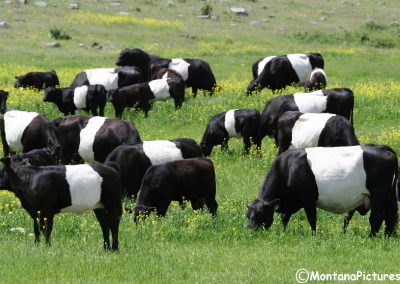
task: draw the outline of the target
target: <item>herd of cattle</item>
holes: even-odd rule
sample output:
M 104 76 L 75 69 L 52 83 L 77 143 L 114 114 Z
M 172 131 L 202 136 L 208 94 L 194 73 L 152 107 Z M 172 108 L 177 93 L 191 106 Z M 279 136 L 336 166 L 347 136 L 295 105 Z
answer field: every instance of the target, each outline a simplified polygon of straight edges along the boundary
M 217 212 L 215 171 L 212 161 L 208 158 L 216 144 L 226 149 L 229 138 L 243 138 L 245 153 L 254 143 L 258 150 L 265 135 L 273 138 L 280 151 L 268 172 L 258 197 L 248 207 L 249 228 L 270 228 L 275 212 L 281 213 L 284 228 L 292 215 L 303 207 L 312 230 L 316 231 L 316 207 L 339 214 L 346 213 L 344 231 L 355 211 L 364 215 L 370 210 L 371 237 L 376 234 L 385 220 L 385 235 L 393 235 L 397 226 L 398 164 L 396 153 L 389 146 L 368 144 L 360 146 L 353 127 L 354 94 L 349 88 L 325 89 L 327 83 L 323 58 L 319 53 L 271 56 L 257 60 L 252 66 L 253 78 L 247 89 L 248 94 L 268 88 L 275 92 L 293 84 L 305 87 L 308 92 L 277 96 L 268 102 L 261 114 L 255 109 L 233 109 L 216 115 L 208 122 L 200 145 L 188 137 L 169 140 L 142 141 L 138 131 L 132 122 L 121 120 L 124 108 L 129 107 L 143 110 L 146 116 L 153 102 L 173 98 L 176 108 L 181 108 L 185 94 L 185 87 L 191 87 L 194 95 L 200 90 L 211 95 L 217 88 L 216 80 L 208 63 L 198 59 L 164 59 L 136 48 L 122 50 L 116 63 L 119 68 L 102 68 L 85 70 L 77 75 L 69 88 L 58 88 L 59 80 L 55 71 L 45 72 L 31 72 L 16 78 L 15 87 L 44 89 L 44 102 L 53 102 L 65 116 L 49 121 L 40 113 L 8 109 L 6 103 L 9 93 L 0 90 L 0 128 L 4 154 L 0 176 L 0 188 L 14 192 L 34 221 L 35 243 L 39 242 L 41 232 L 50 241 L 54 215 L 60 212 L 79 213 L 93 209 L 103 232 L 105 249 L 118 250 L 118 231 L 122 208 L 121 198 L 125 196 L 137 198 L 133 210 L 135 221 L 155 210 L 159 216 L 164 216 L 171 202 L 189 200 L 194 210 L 203 208 L 204 203 L 213 216 Z M 114 106 L 116 118 L 104 118 L 104 109 L 108 100 Z M 77 109 L 89 110 L 94 116 L 74 115 Z M 110 232 L 113 240 L 110 247 Z

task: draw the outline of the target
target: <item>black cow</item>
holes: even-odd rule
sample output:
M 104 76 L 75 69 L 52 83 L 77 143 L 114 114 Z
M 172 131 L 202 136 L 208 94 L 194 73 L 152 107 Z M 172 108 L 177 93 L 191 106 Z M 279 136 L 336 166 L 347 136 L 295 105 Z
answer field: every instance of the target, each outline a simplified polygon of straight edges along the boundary
M 3 146 L 3 153 L 6 157 L 11 153 L 18 152 L 22 152 L 24 153 L 35 149 L 39 149 L 47 147 L 53 147 L 57 148 L 59 145 L 56 134 L 54 133 L 53 128 L 49 125 L 49 121 L 41 114 L 34 112 L 28 112 L 16 110 L 8 110 L 0 119 L 0 126 L 1 138 Z
M 260 113 L 255 109 L 240 109 L 242 110 L 233 109 L 214 116 L 208 123 L 201 142 L 200 144 L 203 150 L 203 154 L 209 157 L 214 146 L 221 145 L 222 150 L 228 148 L 228 142 L 230 138 L 239 138 L 243 137 L 245 152 L 248 153 L 251 146 L 252 142 L 256 145 L 258 149 L 261 147 L 261 139 L 259 139 Z
M 140 49 L 136 48 L 130 49 L 128 48 L 121 51 L 115 65 L 122 66 L 134 66 L 140 68 L 142 71 L 144 80 L 147 82 L 151 80 L 150 67 L 150 63 L 151 61 L 160 59 L 160 57 L 156 55 L 148 53 Z
M 26 74 L 19 76 L 15 77 L 16 81 L 14 85 L 15 88 L 27 88 L 31 87 L 36 89 L 41 90 L 48 87 L 55 87 L 59 85 L 60 85 L 58 77 L 56 73 L 56 71 L 52 70 L 53 71 L 45 72 L 30 72 Z
M 311 73 L 311 74 L 308 80 L 306 81 L 305 86 L 306 91 L 310 91 L 322 89 L 325 89 L 328 81 L 324 70 L 320 68 L 315 68 Z
M 153 60 L 150 65 L 151 74 L 153 79 L 157 77 L 156 76 L 161 69 L 166 68 L 174 70 L 180 74 L 183 79 L 185 83 L 186 87 L 191 87 L 193 95 L 196 96 L 198 89 L 205 91 L 212 95 L 216 86 L 216 82 L 215 77 L 208 63 L 202 60 L 198 59 L 182 59 L 177 58 L 173 59 L 163 59 Z
M 81 213 L 93 209 L 102 229 L 104 240 L 104 249 L 110 249 L 109 233 L 111 229 L 112 239 L 112 250 L 118 250 L 118 233 L 120 218 L 122 213 L 121 196 L 121 191 L 118 172 L 112 167 L 100 164 L 90 165 L 58 166 L 49 166 L 41 167 L 21 165 L 12 161 L 10 157 L 2 159 L 4 166 L 1 172 L 0 183 L 0 188 L 13 192 L 19 199 L 23 208 L 27 211 L 32 218 L 34 223 L 35 243 L 39 244 L 41 231 L 45 236 L 46 243 L 50 245 L 50 236 L 52 231 L 54 215 L 61 212 Z
M 130 122 L 117 119 L 101 117 L 97 116 L 93 117 L 77 115 L 72 115 L 64 118 L 61 122 L 58 128 L 59 142 L 61 147 L 60 156 L 60 160 L 62 164 L 69 164 L 73 160 L 74 163 L 79 163 L 83 161 L 88 162 L 104 162 L 110 152 L 120 145 L 141 142 L 139 134 L 134 125 Z
M 159 79 L 153 80 L 147 83 L 141 83 L 117 89 L 109 92 L 109 101 L 113 104 L 115 111 L 116 118 L 121 118 L 125 107 L 133 107 L 137 109 L 142 109 L 145 113 L 146 118 L 154 100 L 155 101 L 165 100 L 173 98 L 176 110 L 181 107 L 184 100 L 185 89 L 181 79 Z
M 293 84 L 304 85 L 306 81 L 310 76 L 311 73 L 314 68 L 324 68 L 324 61 L 320 53 L 311 53 L 307 54 L 291 54 L 265 58 L 257 61 L 253 65 L 253 78 L 255 74 L 254 65 L 259 66 L 261 63 L 266 62 L 261 72 L 255 79 L 251 81 L 247 88 L 247 94 L 250 94 L 256 91 L 260 91 L 264 88 L 268 88 L 275 92 Z
M 120 170 L 123 193 L 130 197 L 132 196 L 136 197 L 139 190 L 142 179 L 147 169 L 153 165 L 157 165 L 176 160 L 178 160 L 198 157 L 202 157 L 202 148 L 192 139 L 181 138 L 173 140 L 166 140 L 146 141 L 132 145 L 122 145 L 116 148 L 110 153 L 105 162 L 105 163 L 114 162 L 118 165 Z
M 277 130 L 277 125 L 279 117 L 286 111 L 299 111 L 305 113 L 330 113 L 343 116 L 348 119 L 353 123 L 354 94 L 350 89 L 344 88 L 336 88 L 334 89 L 322 90 L 309 93 L 298 93 L 287 95 L 282 95 L 274 98 L 267 103 L 261 115 L 260 132 L 260 139 L 263 139 L 267 135 L 274 138 L 276 145 L 278 145 Z
M 347 146 L 360 145 L 355 133 L 353 125 L 344 117 L 327 113 L 308 113 L 304 114 L 297 111 L 287 111 L 279 118 L 278 125 L 278 134 L 279 154 L 289 149 L 316 147 L 326 147 Z
M 368 145 L 327 148 L 323 147 L 289 150 L 279 155 L 272 164 L 260 191 L 259 197 L 250 204 L 247 213 L 250 228 L 268 228 L 272 225 L 274 211 L 281 213 L 284 228 L 292 215 L 303 207 L 313 232 L 316 230 L 316 208 L 339 214 L 345 213 L 360 208 L 371 208 L 370 221 L 371 229 L 370 236 L 376 236 L 384 220 L 386 225 L 385 234 L 389 236 L 395 234 L 398 218 L 398 209 L 396 191 L 398 180 L 398 165 L 396 153 L 389 146 L 368 144 Z
M 104 110 L 107 100 L 107 91 L 103 85 L 90 85 L 88 86 L 84 85 L 84 86 L 73 88 L 56 88 L 50 87 L 45 89 L 43 101 L 46 102 L 52 102 L 56 104 L 60 112 L 61 112 L 65 115 L 71 114 L 74 115 L 77 109 L 82 109 L 88 112 L 91 111 L 94 116 L 98 116 L 98 108 L 100 116 L 104 116 Z
M 214 166 L 211 160 L 204 158 L 189 159 L 170 162 L 160 165 L 151 166 L 146 172 L 142 182 L 136 204 L 133 210 L 135 214 L 136 221 L 141 215 L 145 217 L 152 211 L 156 211 L 158 216 L 165 216 L 167 210 L 171 201 L 190 200 L 193 210 L 202 209 L 204 202 L 207 206 L 209 211 L 212 215 L 216 214 L 218 205 L 215 198 L 216 194 L 216 184 Z
M 9 92 L 3 91 L 5 90 L 0 90 L 0 113 L 3 114 L 6 112 L 6 102 L 8 98 Z
M 135 67 L 123 67 L 121 68 L 104 68 L 88 69 L 83 71 L 76 76 L 71 84 L 70 88 L 74 88 L 86 85 L 103 85 L 107 91 L 117 89 L 117 88 L 143 82 L 143 75 L 141 70 Z

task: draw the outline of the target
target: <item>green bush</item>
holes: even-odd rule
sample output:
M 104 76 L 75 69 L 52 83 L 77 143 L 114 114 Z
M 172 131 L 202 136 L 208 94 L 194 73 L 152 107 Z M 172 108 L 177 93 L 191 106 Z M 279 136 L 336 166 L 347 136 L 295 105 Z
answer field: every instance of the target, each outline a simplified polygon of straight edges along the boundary
M 70 40 L 72 37 L 61 28 L 57 27 L 53 27 L 49 29 L 49 33 L 50 37 L 55 39 L 58 40 Z
M 201 7 L 201 15 L 210 15 L 212 11 L 212 6 L 209 4 L 205 4 L 205 5 Z

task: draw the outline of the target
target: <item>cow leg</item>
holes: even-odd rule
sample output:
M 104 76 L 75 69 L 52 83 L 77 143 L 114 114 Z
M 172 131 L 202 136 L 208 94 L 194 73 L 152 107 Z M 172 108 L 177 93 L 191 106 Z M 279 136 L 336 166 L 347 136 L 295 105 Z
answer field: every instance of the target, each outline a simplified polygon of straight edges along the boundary
M 216 201 L 215 197 L 205 198 L 205 203 L 209 211 L 212 216 L 215 216 L 217 212 L 218 205 Z
M 346 214 L 346 216 L 344 220 L 343 233 L 346 233 L 346 230 L 349 224 L 349 223 L 353 216 L 356 210 L 357 209 L 350 211 Z
M 229 137 L 228 137 L 224 139 L 223 140 L 221 144 L 221 150 L 226 150 L 228 149 L 228 145 Z
M 184 210 L 186 207 L 186 205 L 183 199 L 183 198 L 179 200 L 179 204 L 182 210 Z
M 33 222 L 34 228 L 35 239 L 35 243 L 37 246 L 40 242 L 40 231 L 38 219 L 36 216 L 33 216 L 34 224 Z
M 165 201 L 158 206 L 157 207 L 157 215 L 160 217 L 164 217 L 169 206 L 171 201 L 170 200 L 166 200 L 168 201 Z
M 313 235 L 314 234 L 316 233 L 316 208 L 315 204 L 313 204 L 304 207 L 307 219 L 311 227 Z
M 93 116 L 98 116 L 97 107 L 97 105 L 92 105 L 91 110 L 90 110 Z
M 249 154 L 249 152 L 251 145 L 251 141 L 249 136 L 245 135 L 244 134 L 243 139 L 245 154 Z
M 290 213 L 282 213 L 281 216 L 282 222 L 284 229 L 284 231 L 286 231 L 287 225 L 290 219 L 292 214 Z
M 41 216 L 40 221 L 43 234 L 44 233 L 46 243 L 49 247 L 51 245 L 50 238 L 53 226 L 53 220 L 54 216 L 52 215 L 48 215 L 46 216 Z
M 123 112 L 123 108 L 119 108 L 115 107 L 115 114 L 116 118 L 121 119 L 122 117 Z
M 110 223 L 110 227 L 112 236 L 112 250 L 114 251 L 118 251 L 119 247 L 118 235 L 120 219 L 122 214 L 122 208 L 117 209 L 119 210 L 110 210 L 108 214 Z
M 104 114 L 105 104 L 101 104 L 100 106 L 99 104 L 99 114 L 100 116 L 104 116 Z
M 109 232 L 110 230 L 110 223 L 108 219 L 109 219 L 104 209 L 94 209 L 94 212 L 99 223 L 101 227 L 103 235 L 103 245 L 105 250 L 109 250 L 110 248 Z
M 197 95 L 197 89 L 198 91 L 197 87 L 192 87 L 192 91 L 193 97 L 196 97 Z
M 375 237 L 376 235 L 379 231 L 384 219 L 384 210 L 382 209 L 373 208 L 371 211 L 370 217 L 369 219 L 371 228 L 370 237 Z

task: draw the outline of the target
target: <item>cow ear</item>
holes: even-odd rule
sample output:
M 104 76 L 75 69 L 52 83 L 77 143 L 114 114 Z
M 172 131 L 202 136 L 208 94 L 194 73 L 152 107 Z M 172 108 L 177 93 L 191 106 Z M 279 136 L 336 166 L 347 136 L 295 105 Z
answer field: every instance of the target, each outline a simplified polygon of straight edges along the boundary
M 1 159 L 0 160 L 3 164 L 7 166 L 11 164 L 11 160 L 10 156 L 5 156 L 7 157 L 4 157 Z
M 267 202 L 267 205 L 271 207 L 275 210 L 277 210 L 279 207 L 280 203 L 280 199 L 275 199 L 269 202 Z

